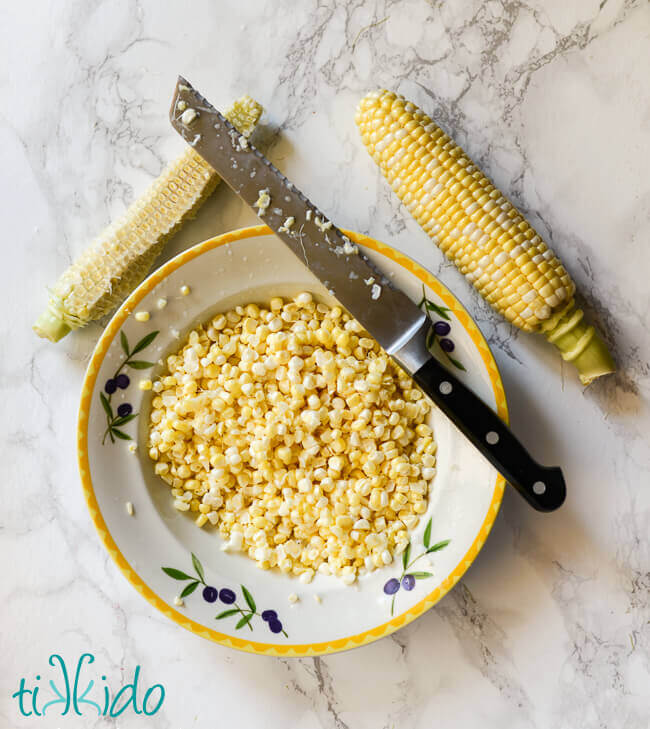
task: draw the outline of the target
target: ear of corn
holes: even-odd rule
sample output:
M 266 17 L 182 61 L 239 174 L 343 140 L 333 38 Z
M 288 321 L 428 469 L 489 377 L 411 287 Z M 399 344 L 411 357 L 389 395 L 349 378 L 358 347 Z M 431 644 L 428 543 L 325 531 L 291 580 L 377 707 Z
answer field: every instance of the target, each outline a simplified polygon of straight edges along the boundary
M 57 341 L 69 332 L 103 316 L 113 310 L 146 276 L 167 240 L 178 228 L 182 222 L 193 214 L 214 189 L 220 180 L 215 172 L 192 147 L 188 148 L 168 166 L 143 195 L 130 206 L 122 218 L 103 232 L 62 275 L 51 290 L 47 307 L 33 327 L 38 336 Z M 224 114 L 246 138 L 252 133 L 262 113 L 262 107 L 248 95 L 237 100 Z
M 614 371 L 614 363 L 605 345 L 574 304 L 575 285 L 561 263 L 536 232 L 454 141 L 413 104 L 392 92 L 380 91 L 368 94 L 358 105 L 356 121 L 366 147 L 393 189 L 424 230 L 492 306 L 509 321 L 524 330 L 541 332 L 559 348 L 564 359 L 574 363 L 585 385 L 597 377 Z

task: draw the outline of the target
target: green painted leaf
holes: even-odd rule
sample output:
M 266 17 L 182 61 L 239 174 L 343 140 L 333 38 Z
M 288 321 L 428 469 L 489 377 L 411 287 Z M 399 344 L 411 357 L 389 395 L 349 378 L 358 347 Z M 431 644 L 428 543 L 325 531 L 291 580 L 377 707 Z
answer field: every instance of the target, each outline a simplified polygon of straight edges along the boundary
M 218 614 L 218 615 L 214 618 L 218 620 L 221 619 L 226 618 L 239 613 L 239 609 L 234 608 L 236 609 L 229 609 L 222 612 Z
M 244 585 L 241 585 L 242 591 L 245 599 L 249 607 L 253 613 L 257 610 L 255 602 L 251 594 Z
M 191 555 L 194 568 L 201 582 L 205 585 L 205 578 L 203 568 L 201 563 L 197 556 L 193 552 Z
M 425 345 L 428 350 L 431 350 L 435 344 L 435 334 L 433 328 L 430 328 L 428 332 L 426 340 Z
M 143 350 L 151 344 L 159 333 L 158 329 L 155 331 L 151 332 L 142 338 L 135 346 L 131 353 L 132 356 Z
M 117 418 L 112 422 L 111 426 L 120 426 L 125 424 L 137 417 L 138 413 L 132 413 L 126 416 L 121 416 Z
M 199 584 L 198 580 L 188 584 L 183 590 L 180 594 L 180 597 L 183 598 L 188 596 L 194 592 Z
M 193 580 L 193 578 L 185 573 L 177 569 L 169 567 L 161 567 L 162 571 L 166 574 L 174 579 L 179 580 Z
M 146 361 L 140 360 L 130 360 L 126 362 L 128 366 L 134 369 L 141 370 L 150 368 L 154 366 L 154 363 Z
M 100 391 L 100 397 L 101 403 L 108 417 L 112 420 L 114 416 L 111 405 L 104 393 Z
M 430 545 L 430 541 L 432 525 L 432 518 L 430 518 L 426 526 L 423 537 L 423 542 L 424 546 L 428 549 Z
M 245 626 L 249 624 L 253 617 L 253 613 L 249 613 L 240 619 L 236 625 L 236 629 L 238 630 Z
M 132 440 L 131 436 L 116 428 L 112 427 L 111 427 L 110 431 L 112 435 L 116 436 L 118 438 L 124 440 Z
M 402 561 L 403 569 L 406 570 L 408 564 L 411 546 L 410 543 L 409 543 L 402 554 Z
M 464 371 L 466 371 L 466 369 L 462 364 L 461 362 L 447 355 L 448 358 L 452 365 L 456 367 L 458 369 Z
M 126 336 L 123 330 L 121 330 L 120 333 L 120 339 L 122 348 L 124 352 L 128 359 L 129 353 L 130 355 L 129 350 L 128 341 Z
M 423 579 L 433 577 L 433 574 L 429 572 L 423 571 L 417 571 L 419 572 L 415 572 L 409 573 L 416 579 Z
M 427 553 L 430 553 L 434 552 L 439 551 L 444 548 L 449 544 L 451 540 L 447 539 L 439 542 L 427 549 Z
M 449 321 L 451 320 L 447 312 L 451 311 L 449 308 L 437 305 L 429 300 L 425 300 L 425 305 L 428 311 L 434 311 L 437 315 L 446 320 Z

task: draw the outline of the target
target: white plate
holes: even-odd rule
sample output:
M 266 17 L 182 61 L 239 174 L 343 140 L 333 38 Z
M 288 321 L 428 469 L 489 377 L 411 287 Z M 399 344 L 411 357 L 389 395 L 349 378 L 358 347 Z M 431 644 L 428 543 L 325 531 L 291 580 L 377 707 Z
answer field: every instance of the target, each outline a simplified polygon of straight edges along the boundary
M 436 408 L 430 417 L 438 446 L 437 469 L 427 512 L 411 536 L 410 561 L 432 545 L 450 539 L 448 546 L 422 557 L 410 571 L 433 573 L 431 577 L 419 577 L 410 591 L 401 586 L 394 598 L 384 593 L 386 583 L 403 575 L 402 559 L 359 579 L 356 586 L 345 586 L 336 578 L 319 575 L 308 585 L 275 571 L 262 571 L 245 556 L 222 552 L 219 534 L 211 527 L 197 528 L 191 515 L 173 509 L 168 486 L 155 476 L 146 449 L 147 415 L 152 392 L 141 392 L 137 383 L 161 370 L 158 360 L 178 347 L 184 334 L 196 324 L 235 305 L 308 290 L 324 301 L 332 301 L 324 288 L 264 225 L 222 235 L 193 247 L 162 266 L 137 289 L 112 319 L 96 347 L 84 381 L 78 428 L 79 461 L 83 487 L 91 515 L 106 548 L 130 582 L 159 610 L 186 628 L 218 642 L 252 652 L 278 655 L 313 655 L 347 649 L 378 639 L 409 623 L 436 603 L 460 578 L 483 545 L 501 504 L 504 481 Z M 496 364 L 478 328 L 452 294 L 424 269 L 384 244 L 350 232 L 349 236 L 364 247 L 381 268 L 414 300 L 420 300 L 425 289 L 428 300 L 447 309 L 454 359 L 466 369 L 454 372 L 507 420 L 506 400 Z M 128 403 L 138 415 L 116 428 L 133 440 L 105 437 L 108 418 L 102 393 L 115 417 L 119 406 Z M 156 331 L 156 338 L 130 359 L 154 361 L 154 368 L 138 370 L 124 365 L 123 339 L 131 352 L 146 335 Z M 103 390 L 119 368 L 131 381 L 109 397 Z M 271 623 L 260 616 L 264 610 L 275 610 L 284 632 L 270 632 Z M 192 580 L 200 583 L 180 606 L 175 605 L 175 598 Z M 138 310 L 148 310 L 152 317 L 146 324 L 136 321 L 133 314 Z M 182 571 L 188 579 L 174 579 L 163 567 Z M 209 602 L 215 591 L 204 591 L 204 584 L 217 590 L 218 600 Z M 164 296 L 168 305 L 160 311 L 155 303 Z M 190 286 L 190 295 L 180 295 L 181 285 Z M 300 597 L 294 605 L 287 600 L 292 592 Z M 133 503 L 134 515 L 127 513 L 127 502 Z M 431 520 L 430 538 L 426 539 L 425 528 Z M 442 321 L 441 315 L 431 311 L 435 321 Z M 128 448 L 137 443 L 135 454 Z

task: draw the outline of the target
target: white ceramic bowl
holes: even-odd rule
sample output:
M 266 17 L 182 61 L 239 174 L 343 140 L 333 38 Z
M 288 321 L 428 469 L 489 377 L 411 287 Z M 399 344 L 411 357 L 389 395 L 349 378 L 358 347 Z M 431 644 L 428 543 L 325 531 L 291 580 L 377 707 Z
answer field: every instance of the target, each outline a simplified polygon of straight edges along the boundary
M 309 585 L 275 571 L 262 571 L 244 555 L 222 552 L 219 534 L 213 527 L 196 528 L 192 515 L 174 510 L 168 486 L 155 476 L 146 448 L 147 416 L 152 393 L 139 390 L 138 381 L 161 371 L 159 360 L 179 346 L 186 332 L 215 313 L 237 305 L 308 290 L 325 302 L 333 301 L 326 290 L 264 225 L 220 235 L 193 247 L 162 266 L 137 289 L 114 316 L 97 345 L 86 374 L 79 415 L 78 442 L 81 477 L 88 506 L 103 543 L 128 580 L 162 613 L 199 635 L 242 650 L 273 655 L 317 655 L 359 646 L 395 631 L 433 606 L 461 577 L 483 545 L 499 509 L 505 482 L 436 408 L 430 419 L 438 446 L 437 469 L 427 511 L 412 534 L 409 559 L 419 561 L 405 572 L 419 576 L 411 590 L 408 579 L 392 597 L 384 592 L 386 583 L 403 575 L 402 559 L 360 578 L 355 586 L 346 586 L 336 578 L 318 574 Z M 452 294 L 426 270 L 387 246 L 359 234 L 347 232 L 405 292 L 419 301 L 425 291 L 435 321 L 447 315 L 453 347 L 454 372 L 507 421 L 506 399 L 497 367 L 481 332 Z M 105 386 L 118 372 L 127 376 L 130 384 L 110 394 Z M 131 354 L 127 359 L 155 363 L 152 368 L 136 369 L 126 363 L 125 346 Z M 275 611 L 283 632 L 272 632 L 273 620 L 262 618 L 263 611 Z M 194 582 L 198 583 L 179 607 L 174 599 Z M 134 312 L 148 310 L 152 317 L 146 324 L 135 320 Z M 448 540 L 448 546 L 425 555 L 426 547 Z M 119 417 L 118 406 L 129 404 L 133 416 Z M 300 597 L 294 605 L 287 600 L 292 592 Z M 159 298 L 168 299 L 166 308 L 157 308 Z M 179 293 L 182 285 L 190 287 L 189 296 Z M 137 342 L 143 342 L 143 348 L 133 355 Z M 133 505 L 133 515 L 127 512 L 127 502 Z

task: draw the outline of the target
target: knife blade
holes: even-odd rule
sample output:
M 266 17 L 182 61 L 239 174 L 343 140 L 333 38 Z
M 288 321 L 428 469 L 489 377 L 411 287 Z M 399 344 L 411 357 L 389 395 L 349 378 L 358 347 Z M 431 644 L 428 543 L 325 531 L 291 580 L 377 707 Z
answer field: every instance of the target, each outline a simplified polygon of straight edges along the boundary
M 401 291 L 301 192 L 245 138 L 184 78 L 179 77 L 170 109 L 170 120 L 174 128 L 215 170 L 240 198 L 254 210 L 258 215 L 379 343 L 382 347 L 418 384 L 461 431 L 535 509 L 549 511 L 559 507 L 564 500 L 566 491 L 561 469 L 540 466 L 494 412 L 431 355 L 426 346 L 426 335 L 430 324 L 428 318 L 412 300 Z
M 179 79 L 170 117 L 173 126 L 215 170 L 219 175 L 262 219 L 324 284 L 332 295 L 336 297 L 348 312 L 364 325 L 386 352 L 397 359 L 402 367 L 412 374 L 431 357 L 424 344 L 428 318 L 411 299 L 393 285 L 356 246 L 283 175 L 184 79 Z M 270 199 L 268 206 L 262 211 L 254 205 L 265 189 Z M 283 224 L 292 218 L 294 222 L 289 227 Z

